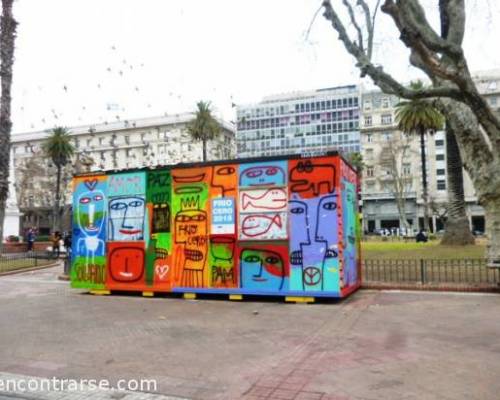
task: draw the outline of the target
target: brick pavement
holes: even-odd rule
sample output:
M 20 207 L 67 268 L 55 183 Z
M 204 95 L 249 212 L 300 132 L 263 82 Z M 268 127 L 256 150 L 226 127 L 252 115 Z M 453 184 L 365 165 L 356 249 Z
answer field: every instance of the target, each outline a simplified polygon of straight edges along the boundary
M 345 301 L 310 305 L 289 305 L 279 301 L 235 302 L 212 300 L 187 301 L 182 299 L 117 295 L 106 297 L 90 296 L 68 288 L 67 283 L 56 281 L 58 270 L 45 270 L 0 278 L 0 369 L 3 373 L 42 377 L 118 379 L 157 379 L 159 386 L 158 395 L 200 400 L 266 399 L 321 400 L 393 399 L 398 400 L 440 400 L 444 399 L 497 400 L 500 389 L 500 319 L 498 315 L 500 295 L 361 291 Z M 132 393 L 127 395 L 153 395 Z

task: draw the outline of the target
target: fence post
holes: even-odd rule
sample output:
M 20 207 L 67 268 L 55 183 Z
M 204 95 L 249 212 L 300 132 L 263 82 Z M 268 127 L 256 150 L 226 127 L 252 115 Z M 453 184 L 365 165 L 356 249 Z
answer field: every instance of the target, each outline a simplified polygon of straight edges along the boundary
M 34 257 L 35 268 L 36 267 L 38 266 L 38 258 L 35 252 L 33 251 L 31 254 L 32 257 Z
M 421 282 L 424 286 L 425 282 L 425 261 L 424 259 L 420 259 L 420 266 Z

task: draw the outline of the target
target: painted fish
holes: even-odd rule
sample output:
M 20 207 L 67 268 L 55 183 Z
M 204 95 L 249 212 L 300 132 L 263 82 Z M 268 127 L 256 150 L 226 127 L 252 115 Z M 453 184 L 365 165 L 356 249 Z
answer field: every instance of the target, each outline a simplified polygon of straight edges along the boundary
M 252 191 L 243 193 L 241 201 L 242 203 L 242 210 L 246 210 L 250 208 L 254 209 L 273 210 L 279 210 L 285 208 L 287 204 L 287 193 L 285 189 L 269 189 L 265 191 Z
M 282 219 L 280 214 L 271 215 L 261 214 L 253 214 L 251 215 L 245 216 L 242 222 L 242 231 L 245 236 L 252 237 L 257 237 L 265 234 L 270 231 L 274 224 L 279 228 L 283 227 Z

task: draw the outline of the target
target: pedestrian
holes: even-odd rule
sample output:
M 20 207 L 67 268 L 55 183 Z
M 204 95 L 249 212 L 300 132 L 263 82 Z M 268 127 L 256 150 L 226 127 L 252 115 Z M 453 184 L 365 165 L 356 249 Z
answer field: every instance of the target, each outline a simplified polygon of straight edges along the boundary
M 420 230 L 418 234 L 417 234 L 415 238 L 417 243 L 419 242 L 423 242 L 424 243 L 428 241 L 428 239 L 424 231 L 422 230 Z
M 28 231 L 27 238 L 28 247 L 27 251 L 29 252 L 33 251 L 34 245 L 34 244 L 36 237 L 34 228 L 30 228 Z
M 60 254 L 60 249 L 61 235 L 59 231 L 55 231 L 52 236 L 52 254 L 57 258 L 59 258 Z
M 64 238 L 64 246 L 66 251 L 66 255 L 67 253 L 68 255 L 71 250 L 72 242 L 72 238 L 71 233 L 67 232 Z

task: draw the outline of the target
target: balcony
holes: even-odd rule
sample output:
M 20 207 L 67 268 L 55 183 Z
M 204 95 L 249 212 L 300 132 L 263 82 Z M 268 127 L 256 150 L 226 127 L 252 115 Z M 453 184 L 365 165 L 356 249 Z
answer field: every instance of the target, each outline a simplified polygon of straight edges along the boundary
M 361 198 L 363 201 L 374 200 L 389 200 L 394 199 L 394 195 L 390 192 L 377 192 L 375 193 L 361 193 Z M 407 192 L 406 195 L 406 199 L 414 199 L 418 196 L 416 192 Z

